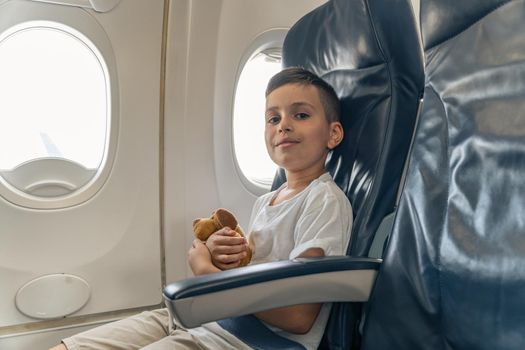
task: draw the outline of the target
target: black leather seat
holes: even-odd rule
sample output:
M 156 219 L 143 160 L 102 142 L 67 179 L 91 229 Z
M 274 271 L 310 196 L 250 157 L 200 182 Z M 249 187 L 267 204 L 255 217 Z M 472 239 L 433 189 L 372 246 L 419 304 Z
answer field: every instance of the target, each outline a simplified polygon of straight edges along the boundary
M 525 11 L 524 0 L 506 1 L 497 0 L 469 1 L 421 0 L 421 24 L 426 60 L 426 83 L 423 107 L 410 158 L 406 183 L 385 257 L 368 305 L 362 349 L 525 349 L 525 142 Z
M 332 85 L 342 102 L 342 121 L 345 131 L 345 140 L 334 152 L 327 165 L 328 170 L 351 201 L 355 216 L 348 256 L 368 256 L 374 238 L 382 222 L 396 211 L 397 195 L 417 116 L 418 107 L 423 91 L 424 78 L 422 50 L 410 1 L 398 0 L 380 1 L 332 0 L 302 18 L 290 29 L 283 46 L 283 62 L 285 67 L 300 66 L 317 73 Z M 357 321 L 360 317 L 360 304 L 341 304 L 334 307 L 323 346 L 331 348 L 348 348 L 355 340 Z M 274 189 L 282 184 L 284 177 L 282 172 L 273 183 Z

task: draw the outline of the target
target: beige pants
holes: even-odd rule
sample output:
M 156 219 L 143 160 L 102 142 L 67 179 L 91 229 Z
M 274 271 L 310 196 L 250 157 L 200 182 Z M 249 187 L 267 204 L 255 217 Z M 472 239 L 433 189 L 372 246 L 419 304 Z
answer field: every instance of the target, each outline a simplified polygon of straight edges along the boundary
M 194 350 L 205 350 L 204 346 L 200 344 L 198 340 L 187 331 L 180 329 L 175 329 L 171 324 L 167 309 L 160 309 L 152 311 L 147 311 L 135 316 L 101 326 L 62 340 L 69 350 L 126 350 L 141 349 L 154 350 L 171 349 Z

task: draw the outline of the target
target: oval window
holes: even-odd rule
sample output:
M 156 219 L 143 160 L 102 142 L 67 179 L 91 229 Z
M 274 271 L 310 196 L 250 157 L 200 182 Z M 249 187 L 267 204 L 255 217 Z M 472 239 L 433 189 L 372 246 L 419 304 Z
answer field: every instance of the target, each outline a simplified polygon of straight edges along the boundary
M 103 165 L 106 156 L 110 125 L 110 91 L 107 67 L 101 54 L 91 41 L 75 29 L 53 22 L 27 22 L 11 28 L 0 35 L 0 95 L 2 99 L 0 106 L 0 172 L 4 185 L 11 190 L 33 198 L 60 198 L 74 193 L 94 179 Z
M 255 54 L 247 61 L 242 70 L 236 87 L 233 118 L 233 136 L 235 153 L 238 165 L 244 176 L 251 182 L 262 187 L 269 188 L 275 174 L 277 167 L 270 158 L 267 152 L 264 139 L 264 130 L 265 92 L 269 79 L 281 70 L 282 48 L 268 48 Z

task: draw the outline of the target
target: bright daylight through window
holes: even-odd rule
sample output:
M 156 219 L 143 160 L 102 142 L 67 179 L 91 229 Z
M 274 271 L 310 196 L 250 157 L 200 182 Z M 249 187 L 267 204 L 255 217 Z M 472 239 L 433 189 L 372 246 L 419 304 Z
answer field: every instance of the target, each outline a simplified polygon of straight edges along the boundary
M 265 92 L 267 83 L 272 76 L 281 70 L 281 48 L 263 50 L 251 58 L 244 67 L 240 75 L 236 90 L 235 99 L 233 125 L 235 153 L 239 167 L 246 178 L 257 185 L 269 188 L 277 167 L 268 156 L 264 141 L 264 126 Z
M 72 31 L 55 27 L 49 26 L 28 26 L 9 31 L 0 36 L 0 94 L 2 101 L 0 105 L 0 171 L 8 171 L 31 160 L 51 158 L 63 159 L 77 164 L 87 169 L 93 170 L 99 167 L 104 155 L 108 121 L 107 116 L 108 104 L 106 75 L 100 59 L 94 51 L 90 42 L 86 39 L 82 40 Z

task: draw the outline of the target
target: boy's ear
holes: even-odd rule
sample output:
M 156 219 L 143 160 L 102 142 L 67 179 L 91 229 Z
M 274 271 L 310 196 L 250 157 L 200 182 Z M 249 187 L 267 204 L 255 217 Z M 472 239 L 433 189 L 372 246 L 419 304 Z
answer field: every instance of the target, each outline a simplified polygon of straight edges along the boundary
M 344 133 L 343 128 L 340 122 L 332 122 L 330 125 L 330 136 L 327 147 L 331 150 L 333 149 L 340 144 L 344 136 Z

